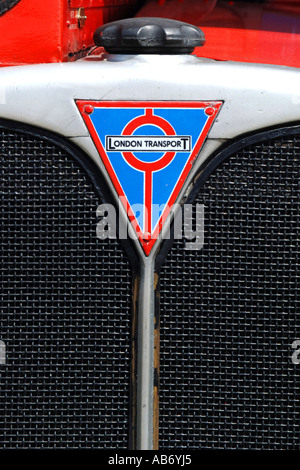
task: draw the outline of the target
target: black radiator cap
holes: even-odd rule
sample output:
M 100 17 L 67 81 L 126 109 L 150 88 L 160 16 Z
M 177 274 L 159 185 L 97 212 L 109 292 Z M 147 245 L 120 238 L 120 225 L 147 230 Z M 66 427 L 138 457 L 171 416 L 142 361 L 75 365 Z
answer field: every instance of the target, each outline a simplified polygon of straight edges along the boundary
M 133 18 L 125 19 L 109 23 L 102 26 L 97 29 L 94 34 L 95 45 L 104 47 L 107 52 L 118 54 L 187 54 L 193 52 L 194 48 L 198 46 L 202 46 L 205 42 L 205 37 L 203 31 L 197 27 L 180 21 L 162 18 L 147 18 Z

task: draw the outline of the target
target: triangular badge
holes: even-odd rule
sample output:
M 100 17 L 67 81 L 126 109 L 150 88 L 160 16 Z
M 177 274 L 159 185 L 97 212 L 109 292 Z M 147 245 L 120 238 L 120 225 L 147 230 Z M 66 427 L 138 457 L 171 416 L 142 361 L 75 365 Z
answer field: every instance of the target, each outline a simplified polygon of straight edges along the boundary
M 90 101 L 78 100 L 77 105 L 103 161 L 112 182 L 125 208 L 146 255 L 148 256 L 177 197 L 185 181 L 222 104 L 222 101 L 202 102 L 138 102 Z

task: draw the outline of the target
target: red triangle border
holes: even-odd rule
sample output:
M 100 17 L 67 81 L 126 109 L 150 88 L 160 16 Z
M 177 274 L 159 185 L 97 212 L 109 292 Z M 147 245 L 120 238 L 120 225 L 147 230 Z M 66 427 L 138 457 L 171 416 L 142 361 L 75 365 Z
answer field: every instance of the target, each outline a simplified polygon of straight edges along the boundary
M 198 155 L 211 127 L 217 116 L 223 103 L 222 101 L 182 101 L 178 102 L 158 101 L 106 101 L 76 100 L 77 106 L 103 162 L 111 180 L 114 186 L 138 237 L 146 256 L 148 257 L 156 241 L 169 214 L 171 208 L 176 201 L 184 183 L 186 180 L 195 160 Z M 150 240 L 145 240 L 134 214 L 131 209 L 128 201 L 121 185 L 116 175 L 99 137 L 90 117 L 94 109 L 99 107 L 112 108 L 132 108 L 136 107 L 141 108 L 190 108 L 207 109 L 208 119 L 204 127 L 176 184 Z

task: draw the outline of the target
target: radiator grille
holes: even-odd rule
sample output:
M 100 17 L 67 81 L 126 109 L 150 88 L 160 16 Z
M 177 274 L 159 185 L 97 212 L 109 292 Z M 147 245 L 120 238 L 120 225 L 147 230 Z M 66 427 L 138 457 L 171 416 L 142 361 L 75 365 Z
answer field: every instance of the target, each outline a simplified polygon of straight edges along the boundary
M 0 339 L 6 343 L 7 363 L 0 366 L 0 446 L 6 448 L 103 448 L 126 448 L 128 439 L 128 415 L 131 303 L 131 270 L 123 252 L 115 240 L 99 240 L 96 236 L 96 208 L 101 202 L 87 174 L 69 153 L 45 139 L 0 128 L 1 201 L 0 268 L 1 275 L 0 318 Z
M 291 449 L 300 447 L 300 403 L 299 399 L 300 379 L 300 366 L 294 365 L 291 360 L 293 340 L 300 339 L 299 317 L 295 313 L 299 307 L 296 291 L 299 280 L 297 249 L 297 234 L 299 218 L 298 195 L 300 137 L 292 137 L 272 140 L 246 148 L 234 155 L 215 170 L 197 196 L 196 202 L 205 205 L 205 244 L 201 252 L 186 251 L 182 240 L 176 240 L 162 269 L 160 281 L 161 299 L 161 356 L 160 407 L 160 448 L 269 449 Z
M 8 11 L 12 8 L 18 3 L 21 1 L 19 0 L 1 0 L 0 5 L 0 16 L 7 12 Z

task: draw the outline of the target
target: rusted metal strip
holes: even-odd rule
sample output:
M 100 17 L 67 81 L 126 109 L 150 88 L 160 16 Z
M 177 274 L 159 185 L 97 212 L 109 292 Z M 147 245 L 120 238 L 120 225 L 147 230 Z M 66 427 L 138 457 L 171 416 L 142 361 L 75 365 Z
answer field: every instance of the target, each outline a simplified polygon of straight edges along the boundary
M 159 446 L 159 364 L 160 342 L 160 321 L 159 302 L 160 298 L 159 285 L 159 279 L 158 274 L 154 273 L 155 307 L 154 330 L 154 380 L 153 403 L 153 450 L 158 450 Z

